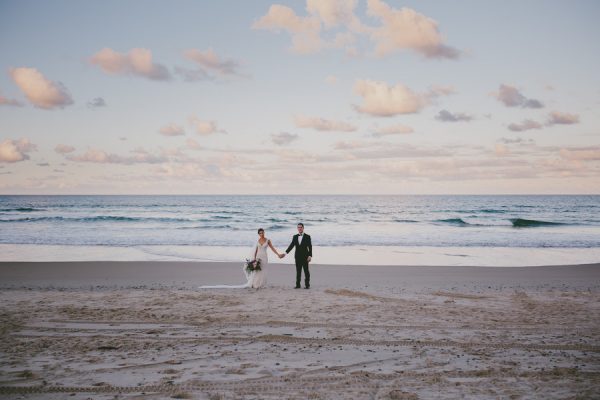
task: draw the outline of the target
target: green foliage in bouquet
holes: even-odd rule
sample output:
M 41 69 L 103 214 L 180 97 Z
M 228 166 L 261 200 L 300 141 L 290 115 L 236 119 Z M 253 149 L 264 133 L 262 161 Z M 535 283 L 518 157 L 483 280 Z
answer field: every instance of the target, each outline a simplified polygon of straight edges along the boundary
M 261 270 L 261 263 L 260 259 L 258 260 L 250 260 L 246 259 L 246 270 L 248 273 Z

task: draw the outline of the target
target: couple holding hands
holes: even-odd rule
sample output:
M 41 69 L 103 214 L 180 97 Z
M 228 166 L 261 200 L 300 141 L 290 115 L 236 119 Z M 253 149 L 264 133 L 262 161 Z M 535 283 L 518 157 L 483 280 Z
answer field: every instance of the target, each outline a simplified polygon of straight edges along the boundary
M 298 223 L 297 228 L 298 234 L 294 235 L 290 244 L 284 254 L 280 254 L 273 246 L 270 240 L 265 237 L 264 229 L 260 228 L 258 232 L 259 237 L 254 254 L 254 259 L 261 261 L 261 270 L 255 271 L 255 276 L 251 286 L 256 288 L 264 286 L 266 282 L 266 277 L 265 273 L 262 269 L 268 262 L 267 250 L 267 246 L 271 248 L 274 253 L 281 259 L 295 247 L 296 281 L 295 289 L 300 288 L 302 270 L 304 271 L 305 279 L 305 289 L 310 289 L 310 274 L 308 266 L 312 258 L 312 245 L 310 236 L 304 233 L 304 223 Z
M 300 288 L 302 272 L 304 270 L 305 280 L 305 289 L 310 289 L 310 279 L 309 264 L 312 258 L 312 245 L 310 236 L 304 233 L 304 223 L 297 223 L 298 234 L 294 235 L 290 244 L 284 254 L 280 254 L 275 248 L 269 239 L 265 237 L 265 232 L 263 228 L 258 229 L 259 238 L 257 242 L 252 255 L 252 259 L 256 261 L 260 260 L 260 269 L 247 270 L 247 263 L 242 267 L 246 277 L 246 283 L 241 285 L 223 285 L 201 286 L 199 288 L 246 288 L 246 287 L 259 289 L 266 286 L 266 269 L 268 262 L 267 248 L 269 248 L 281 259 L 295 247 L 296 281 L 295 289 Z

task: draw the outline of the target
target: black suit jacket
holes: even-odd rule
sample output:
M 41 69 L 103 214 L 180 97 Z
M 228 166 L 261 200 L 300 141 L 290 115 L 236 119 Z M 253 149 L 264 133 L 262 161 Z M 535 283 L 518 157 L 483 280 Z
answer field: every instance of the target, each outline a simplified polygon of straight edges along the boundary
M 294 235 L 291 242 L 286 251 L 287 254 L 296 246 L 295 255 L 296 260 L 306 261 L 308 256 L 312 257 L 312 247 L 311 238 L 308 234 L 304 233 L 302 241 L 299 244 L 298 239 L 298 234 Z

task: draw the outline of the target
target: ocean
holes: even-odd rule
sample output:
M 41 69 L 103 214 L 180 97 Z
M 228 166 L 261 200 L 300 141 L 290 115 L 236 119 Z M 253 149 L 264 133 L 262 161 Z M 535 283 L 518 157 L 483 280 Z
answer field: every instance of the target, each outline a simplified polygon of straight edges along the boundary
M 243 259 L 257 240 L 257 229 L 261 227 L 280 251 L 286 250 L 298 222 L 303 222 L 307 233 L 312 236 L 316 263 L 335 264 L 470 265 L 493 266 L 540 265 L 552 263 L 588 263 L 600 261 L 600 195 L 308 195 L 134 195 L 2 195 L 0 199 L 0 261 L 146 260 L 231 261 Z

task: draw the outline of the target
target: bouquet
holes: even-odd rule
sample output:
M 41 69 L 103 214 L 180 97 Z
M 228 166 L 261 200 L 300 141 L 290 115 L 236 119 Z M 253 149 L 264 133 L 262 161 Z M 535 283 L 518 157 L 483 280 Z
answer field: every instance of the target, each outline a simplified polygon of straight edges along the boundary
M 246 259 L 246 270 L 249 274 L 250 273 L 254 271 L 258 271 L 261 270 L 261 263 L 260 259 L 256 260 L 252 260 Z

